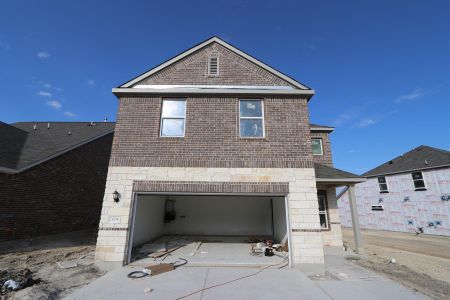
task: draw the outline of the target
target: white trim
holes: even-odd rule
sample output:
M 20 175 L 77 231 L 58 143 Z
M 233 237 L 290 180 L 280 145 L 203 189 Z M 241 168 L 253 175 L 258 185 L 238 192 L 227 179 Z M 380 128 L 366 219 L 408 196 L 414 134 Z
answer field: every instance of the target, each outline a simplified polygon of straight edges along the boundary
M 261 99 L 239 99 L 238 103 L 239 107 L 239 137 L 243 139 L 264 139 L 265 137 L 265 123 L 264 112 L 265 114 L 264 107 L 264 101 Z M 249 119 L 262 120 L 262 133 L 263 133 L 262 137 L 249 137 L 241 136 L 241 118 L 244 119 Z M 261 103 L 261 112 L 262 116 L 260 117 L 241 117 L 240 105 L 241 101 L 260 101 Z
M 129 230 L 127 240 L 127 248 L 128 246 L 127 252 L 127 256 L 125 259 L 125 264 L 127 265 L 131 263 L 131 259 L 132 253 L 134 234 L 135 220 L 137 203 L 139 194 L 133 192 L 132 195 L 132 200 L 133 198 L 132 205 L 131 214 L 132 214 L 130 219 Z
M 2 167 L 0 167 L 0 172 L 8 173 L 13 174 L 19 173 L 31 168 L 42 163 L 59 156 L 65 153 L 84 145 L 89 143 L 95 140 L 103 137 L 111 133 L 114 133 L 114 129 L 94 137 L 90 139 L 84 141 L 80 143 L 67 148 L 60 151 L 56 153 L 42 159 L 34 162 L 27 166 L 20 169 L 13 169 Z
M 328 209 L 327 200 L 327 196 L 322 194 L 317 196 L 319 201 L 321 201 L 320 198 L 323 198 L 323 203 L 325 210 L 319 210 L 319 216 L 322 215 L 326 216 L 325 217 L 325 223 L 326 227 L 322 228 L 321 226 L 321 230 L 326 230 L 330 229 L 328 217 Z M 319 221 L 320 223 L 320 219 L 319 217 Z
M 287 230 L 288 246 L 289 254 L 288 252 L 289 260 L 289 267 L 291 268 L 295 267 L 293 265 L 293 249 L 292 244 L 291 233 L 290 218 L 289 211 L 288 198 L 289 197 L 285 196 L 285 204 L 286 222 Z
M 317 178 L 316 176 L 316 182 L 327 182 L 343 184 L 348 183 L 356 183 L 365 182 L 366 180 L 366 178 Z
M 313 131 L 327 131 L 331 132 L 334 131 L 335 128 L 333 127 L 310 127 L 310 130 Z
M 413 171 L 412 173 L 411 171 L 411 176 L 413 180 L 413 184 L 415 191 L 420 191 L 425 190 L 427 189 L 427 185 L 426 185 L 424 173 L 421 171 Z M 416 187 L 415 182 L 420 180 L 424 181 L 423 182 L 424 187 L 418 188 Z M 420 172 L 422 176 L 422 179 L 419 179 L 415 180 L 413 176 L 413 173 L 417 173 Z
M 124 94 L 178 94 L 182 95 L 191 94 L 230 94 L 234 95 L 237 94 L 260 95 L 303 95 L 310 96 L 314 95 L 314 90 L 299 90 L 291 89 L 293 90 L 279 89 L 275 90 L 236 88 L 231 89 L 225 88 L 165 88 L 161 89 L 151 88 L 113 88 L 111 92 L 117 95 Z
M 207 89 L 258 89 L 279 90 L 295 90 L 292 86 L 276 86 L 242 85 L 137 85 L 131 88 L 138 89 L 169 89 L 174 88 Z M 214 76 L 216 75 L 211 75 Z
M 312 137 L 311 140 L 320 140 L 320 146 L 321 152 L 320 154 L 316 154 L 312 153 L 314 157 L 315 156 L 322 156 L 324 155 L 323 146 L 323 139 L 318 137 Z
M 381 176 L 377 176 L 377 182 L 379 186 L 380 193 L 388 193 L 389 191 L 389 185 L 388 187 L 386 176 L 380 175 Z M 380 183 L 378 179 L 381 177 L 383 177 L 385 181 L 384 183 Z M 379 185 L 384 184 L 386 185 L 386 190 L 381 190 L 381 186 Z
M 220 39 L 216 37 L 212 37 L 206 41 L 184 52 L 177 56 L 154 68 L 120 86 L 120 87 L 125 88 L 130 87 L 138 82 L 163 69 L 171 65 L 189 55 L 214 42 L 219 44 L 231 51 L 241 56 L 250 61 L 269 72 L 286 81 L 298 88 L 304 90 L 308 90 L 309 88 L 289 77 L 258 60 L 243 52 Z
M 185 136 L 186 122 L 186 118 L 187 102 L 185 98 L 163 98 L 161 104 L 160 126 L 160 137 L 163 138 L 184 138 Z M 163 117 L 163 109 L 164 101 L 180 101 L 184 102 L 184 116 L 182 117 Z M 172 119 L 183 120 L 183 135 L 164 135 L 162 134 L 163 128 L 163 120 L 165 119 Z
M 214 53 L 211 53 L 208 57 L 207 75 L 207 76 L 211 76 L 215 77 L 219 76 L 219 62 L 220 60 L 218 54 L 217 56 L 217 52 L 215 55 L 211 55 Z M 217 63 L 216 69 L 217 67 L 217 73 L 215 74 L 211 74 L 211 68 L 210 70 L 211 65 L 211 61 L 214 57 L 215 58 Z

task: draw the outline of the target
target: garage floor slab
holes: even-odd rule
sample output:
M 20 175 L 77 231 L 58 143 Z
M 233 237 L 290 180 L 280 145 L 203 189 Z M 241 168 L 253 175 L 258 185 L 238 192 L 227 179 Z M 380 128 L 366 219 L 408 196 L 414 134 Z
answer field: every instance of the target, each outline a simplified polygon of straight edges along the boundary
M 136 260 L 131 263 L 132 266 L 146 266 L 163 261 L 168 263 L 177 261 L 180 258 L 186 259 L 188 262 L 187 266 L 197 266 L 210 267 L 225 266 L 229 267 L 233 266 L 238 267 L 262 267 L 272 265 L 284 265 L 288 263 L 288 252 L 275 252 L 275 255 L 270 257 L 262 255 L 257 256 L 251 254 L 251 243 L 245 242 L 245 237 L 215 237 L 183 237 L 184 240 L 193 240 L 184 246 L 172 252 L 169 256 L 155 259 L 149 257 Z M 165 237 L 154 241 L 154 243 L 159 243 L 169 237 Z M 202 241 L 197 250 L 198 244 L 193 241 Z

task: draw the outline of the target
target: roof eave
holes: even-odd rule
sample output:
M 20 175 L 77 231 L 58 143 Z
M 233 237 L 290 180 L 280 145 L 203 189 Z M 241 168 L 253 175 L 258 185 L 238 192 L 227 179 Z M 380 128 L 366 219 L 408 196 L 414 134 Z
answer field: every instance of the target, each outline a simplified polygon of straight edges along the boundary
M 431 167 L 419 168 L 411 169 L 399 171 L 384 173 L 380 173 L 371 175 L 363 174 L 364 177 L 371 178 L 381 176 L 394 175 L 399 174 L 412 172 L 417 171 L 435 169 L 449 167 L 450 167 L 450 164 L 443 164 L 445 165 L 429 166 Z
M 333 127 L 310 127 L 310 130 L 316 132 L 325 132 L 329 133 L 333 132 L 335 128 Z
M 337 184 L 342 185 L 359 183 L 364 182 L 368 179 L 365 178 L 316 178 L 316 182 L 318 183 Z
M 161 89 L 151 88 L 113 88 L 111 92 L 117 96 L 126 95 L 146 95 L 150 94 L 161 95 L 188 95 L 195 94 L 193 95 L 202 94 L 206 95 L 209 94 L 234 95 L 282 95 L 284 96 L 289 95 L 306 96 L 308 100 L 315 94 L 314 90 L 300 90 L 296 89 L 288 90 L 282 89 L 278 90 L 258 89 L 241 89 L 235 88 L 231 89 L 223 88 L 213 88 L 209 89 L 197 88 L 167 88 Z

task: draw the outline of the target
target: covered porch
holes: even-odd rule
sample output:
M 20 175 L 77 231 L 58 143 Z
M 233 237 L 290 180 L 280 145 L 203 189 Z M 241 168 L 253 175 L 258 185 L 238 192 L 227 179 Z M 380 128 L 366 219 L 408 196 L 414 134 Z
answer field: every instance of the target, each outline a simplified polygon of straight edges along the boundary
M 355 253 L 360 254 L 364 254 L 364 247 L 359 225 L 358 210 L 356 203 L 355 190 L 355 185 L 366 180 L 365 178 L 348 172 L 327 166 L 317 163 L 314 164 L 318 194 L 319 206 L 319 213 L 324 246 L 342 246 L 342 235 L 336 193 L 336 188 L 343 187 L 348 189 L 349 193 L 349 200 L 351 212 L 353 233 L 355 248 Z

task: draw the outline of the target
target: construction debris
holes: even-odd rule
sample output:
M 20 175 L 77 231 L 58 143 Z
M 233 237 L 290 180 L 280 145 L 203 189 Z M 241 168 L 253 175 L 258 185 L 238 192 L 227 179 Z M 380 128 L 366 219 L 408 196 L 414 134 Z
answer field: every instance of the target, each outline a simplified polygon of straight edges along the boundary
M 149 253 L 160 252 L 164 252 L 167 250 L 166 243 L 149 243 L 141 246 L 140 250 L 139 248 L 139 253 Z
M 162 264 L 148 266 L 143 269 L 143 271 L 151 276 L 153 276 L 161 274 L 166 272 L 173 271 L 175 268 L 173 264 L 166 263 L 162 263 Z
M 194 250 L 190 255 L 190 256 L 194 256 L 198 251 L 202 243 L 203 242 L 197 242 L 195 243 L 194 244 Z
M 5 271 L 7 270 L 0 271 L 0 284 L 1 288 L 0 295 L 5 295 L 12 291 L 14 291 L 25 288 L 31 286 L 40 282 L 40 280 L 33 279 L 33 275 L 31 271 L 27 268 L 17 271 Z

